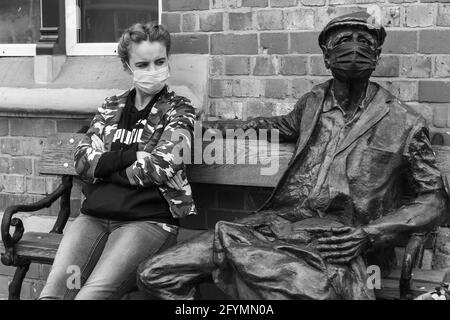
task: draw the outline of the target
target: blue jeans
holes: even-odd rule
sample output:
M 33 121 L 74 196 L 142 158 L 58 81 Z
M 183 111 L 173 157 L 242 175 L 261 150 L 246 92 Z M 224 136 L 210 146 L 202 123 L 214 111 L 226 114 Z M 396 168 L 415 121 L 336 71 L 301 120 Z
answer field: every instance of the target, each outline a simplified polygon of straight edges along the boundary
M 119 221 L 102 219 L 86 215 L 80 214 L 69 227 L 62 240 L 59 247 L 45 286 L 38 299 L 78 299 L 82 300 L 105 299 L 119 299 L 136 286 L 136 271 L 139 264 L 147 258 L 166 249 L 176 243 L 177 234 L 164 230 L 160 225 L 146 221 Z

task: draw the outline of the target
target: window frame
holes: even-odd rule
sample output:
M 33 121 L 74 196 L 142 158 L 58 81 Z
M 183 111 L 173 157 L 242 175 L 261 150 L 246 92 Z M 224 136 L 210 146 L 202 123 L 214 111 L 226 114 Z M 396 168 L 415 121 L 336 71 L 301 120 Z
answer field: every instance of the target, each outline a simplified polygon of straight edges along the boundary
M 65 0 L 65 16 L 66 38 L 66 56 L 113 56 L 117 55 L 117 42 L 107 43 L 77 43 L 77 0 Z M 158 22 L 161 23 L 162 11 L 162 0 L 158 0 Z
M 0 43 L 0 57 L 9 57 L 32 56 L 36 56 L 36 43 Z M 42 29 L 42 0 L 39 1 L 40 14 L 41 18 L 40 26 Z

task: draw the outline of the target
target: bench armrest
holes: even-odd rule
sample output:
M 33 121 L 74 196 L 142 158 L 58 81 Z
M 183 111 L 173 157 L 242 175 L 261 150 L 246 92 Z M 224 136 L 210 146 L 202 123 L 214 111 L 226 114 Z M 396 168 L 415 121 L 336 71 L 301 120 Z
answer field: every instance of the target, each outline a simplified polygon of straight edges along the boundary
M 70 204 L 70 194 L 72 186 L 72 176 L 63 176 L 62 182 L 54 192 L 37 202 L 26 205 L 14 205 L 7 208 L 4 213 L 1 224 L 1 235 L 3 244 L 5 249 L 5 253 L 1 255 L 1 262 L 5 265 L 19 265 L 18 257 L 15 254 L 14 249 L 15 245 L 20 241 L 24 232 L 23 222 L 18 218 L 13 218 L 13 215 L 19 212 L 33 212 L 50 206 L 60 197 L 68 194 L 69 198 L 69 206 Z M 68 209 L 62 207 L 59 213 L 58 218 L 51 232 L 61 233 L 70 213 L 70 205 Z M 15 227 L 15 231 L 11 237 L 10 230 L 11 226 Z
M 411 286 L 412 272 L 413 268 L 421 265 L 423 257 L 425 243 L 429 237 L 433 232 L 432 230 L 431 232 L 415 233 L 410 236 L 408 243 L 405 249 L 402 265 L 400 281 L 400 299 L 408 299 L 411 291 Z

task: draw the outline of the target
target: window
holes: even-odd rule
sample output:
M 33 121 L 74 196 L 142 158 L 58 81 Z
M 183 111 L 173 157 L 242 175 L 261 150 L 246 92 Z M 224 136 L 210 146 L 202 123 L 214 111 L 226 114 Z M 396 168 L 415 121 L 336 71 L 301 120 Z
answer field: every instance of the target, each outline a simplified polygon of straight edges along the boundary
M 65 0 L 66 8 L 66 47 L 67 55 L 117 55 L 117 43 L 123 31 L 135 22 L 161 21 L 160 17 L 161 11 L 161 0 Z
M 40 35 L 41 21 L 41 11 L 40 0 L 0 0 L 0 56 L 34 56 L 36 53 L 36 43 L 39 39 Z

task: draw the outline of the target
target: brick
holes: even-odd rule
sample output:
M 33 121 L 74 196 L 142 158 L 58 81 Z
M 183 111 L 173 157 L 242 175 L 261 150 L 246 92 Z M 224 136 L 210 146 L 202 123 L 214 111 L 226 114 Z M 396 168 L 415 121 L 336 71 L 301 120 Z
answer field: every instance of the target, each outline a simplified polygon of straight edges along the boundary
M 286 80 L 282 79 L 267 79 L 266 82 L 265 92 L 265 96 L 268 98 L 274 98 L 281 99 L 285 98 L 288 94 L 288 83 Z
M 262 81 L 258 79 L 235 79 L 233 82 L 233 96 L 238 97 L 259 97 L 263 96 L 264 92 L 264 85 Z
M 250 72 L 250 64 L 249 57 L 241 56 L 226 56 L 225 59 L 225 74 L 228 75 L 248 75 Z
M 0 276 L 0 297 L 4 296 L 6 300 L 8 296 L 8 288 L 9 284 L 12 279 L 12 277 L 2 276 Z
M 83 120 L 75 119 L 71 119 L 69 120 L 57 120 L 57 132 L 66 133 L 72 133 L 77 132 L 85 126 L 89 126 L 90 125 L 90 121 L 89 119 Z
M 0 136 L 7 136 L 9 133 L 9 128 L 8 119 L 6 118 L 1 118 L 0 121 Z
M 47 176 L 45 177 L 46 181 L 46 193 L 51 193 L 57 189 L 57 188 L 61 183 L 61 178 L 57 176 Z
M 188 35 L 182 34 L 176 34 L 172 35 L 173 45 L 172 49 L 174 53 L 191 53 L 204 54 L 209 53 L 209 39 L 208 35 L 204 34 L 192 34 Z
M 45 280 L 47 279 L 51 269 L 51 265 L 42 264 L 41 267 L 40 271 L 41 271 L 40 275 L 40 279 Z
M 204 10 L 208 10 L 209 8 L 209 0 L 182 0 L 184 1 L 176 0 L 164 0 L 166 1 L 162 1 L 163 5 L 163 11 L 183 11 Z
M 233 81 L 231 80 L 214 79 L 210 79 L 210 96 L 213 97 L 227 97 L 232 96 L 232 91 Z
M 215 12 L 213 13 L 209 13 L 201 14 L 200 17 L 200 30 L 203 31 L 208 32 L 219 31 L 223 31 L 223 14 L 220 12 Z
M 237 8 L 241 6 L 240 0 L 212 0 L 212 9 L 222 9 L 226 8 L 233 9 Z
M 257 56 L 255 60 L 255 62 L 253 70 L 253 75 L 263 76 L 264 75 L 272 75 L 276 74 L 277 64 L 278 66 L 278 61 L 277 57 L 273 56 Z
M 404 54 L 411 54 L 416 53 L 417 49 L 417 33 L 414 31 L 388 31 L 385 42 L 382 47 L 383 53 Z
M 325 7 L 316 9 L 315 26 L 315 30 L 322 30 L 329 21 L 336 17 L 351 13 L 357 12 L 363 10 L 365 11 L 365 8 L 361 6 L 342 7 L 340 6 L 329 6 Z
M 280 10 L 266 10 L 262 11 L 258 11 L 256 16 L 257 22 L 257 28 L 260 30 L 278 30 L 283 29 L 283 12 Z
M 450 81 L 441 81 L 423 80 L 419 82 L 419 102 L 435 102 L 439 103 L 446 102 L 450 102 Z
M 297 9 L 295 10 L 289 10 L 284 12 L 284 18 L 287 31 L 288 30 L 314 30 L 314 11 L 311 9 Z
M 42 177 L 26 177 L 26 185 L 27 193 L 34 194 L 46 194 L 46 179 Z
M 221 79 L 210 79 L 209 84 L 209 96 L 214 98 L 214 97 L 218 98 L 220 97 L 224 97 L 224 81 Z
M 199 24 L 200 26 L 199 18 L 198 14 L 191 13 L 187 13 L 182 15 L 182 31 L 185 32 L 195 32 L 199 30 L 200 28 Z
M 312 80 L 310 79 L 305 79 L 299 78 L 301 79 L 294 79 L 292 82 L 292 96 L 297 99 L 301 98 L 303 95 L 310 91 L 314 84 Z
M 268 0 L 242 0 L 242 7 L 267 7 L 268 5 Z
M 290 33 L 290 48 L 289 53 L 308 54 L 313 54 L 322 53 L 322 52 L 318 44 L 318 38 L 319 32 L 301 32 L 297 33 Z
M 329 5 L 342 5 L 346 4 L 344 5 L 352 4 L 356 3 L 356 0 L 329 0 Z
M 270 6 L 273 7 L 284 7 L 282 8 L 296 6 L 297 4 L 297 0 L 271 0 L 270 2 Z
M 383 81 L 375 80 L 378 82 L 395 96 L 399 99 L 403 101 L 417 101 L 418 97 L 418 83 L 415 81 Z
M 181 15 L 178 13 L 165 13 L 161 14 L 162 24 L 166 26 L 167 30 L 172 33 L 177 33 L 181 31 Z
M 413 5 L 405 7 L 405 25 L 409 27 L 427 27 L 433 25 L 434 15 L 434 10 L 432 5 Z
M 401 21 L 401 16 L 400 7 L 396 6 L 383 6 L 382 9 L 382 13 L 383 25 L 386 27 L 400 27 Z
M 23 175 L 0 175 L 0 192 L 19 193 L 24 193 L 26 190 L 25 184 L 25 180 Z
M 10 173 L 10 159 L 9 157 L 1 156 L 0 157 L 0 173 Z
M 45 137 L 51 134 L 56 132 L 56 128 L 55 121 L 46 119 L 26 119 L 10 118 L 10 132 L 11 136 L 16 136 L 39 137 Z
M 307 57 L 305 56 L 284 56 L 281 58 L 281 62 L 280 73 L 284 75 L 306 75 L 307 71 Z
M 373 76 L 388 77 L 398 77 L 399 75 L 400 65 L 400 61 L 398 56 L 382 56 L 378 63 L 374 72 L 373 71 Z
M 243 113 L 243 104 L 240 102 L 233 102 L 217 101 L 219 102 L 214 102 L 213 111 L 214 109 L 214 114 L 218 117 L 222 119 L 242 119 Z
M 212 34 L 211 37 L 211 53 L 216 55 L 225 54 L 246 54 L 250 55 L 258 53 L 258 42 L 256 34 Z
M 39 298 L 40 294 L 42 291 L 45 285 L 45 282 L 41 281 L 36 281 L 31 284 L 31 299 L 33 299 L 34 300 Z
M 433 118 L 433 124 L 434 126 L 439 128 L 443 128 L 447 127 L 448 123 L 448 117 L 449 109 L 447 105 L 443 105 L 437 104 L 439 105 L 435 105 L 434 109 Z
M 446 55 L 447 56 L 436 56 L 435 65 L 434 75 L 437 77 L 450 77 L 450 56 Z
M 419 52 L 422 53 L 444 54 L 448 54 L 450 51 L 450 30 L 421 30 L 419 33 Z
M 432 65 L 431 58 L 432 57 L 419 55 L 412 56 L 406 56 L 402 57 L 401 68 L 401 75 L 411 78 L 426 78 L 430 77 Z
M 12 158 L 11 161 L 10 173 L 26 175 L 31 175 L 33 172 L 33 163 L 31 158 Z
M 324 6 L 325 4 L 325 0 L 300 0 L 301 4 L 305 6 Z
M 211 56 L 209 66 L 210 66 L 209 73 L 210 75 L 215 76 L 222 75 L 224 72 L 224 67 L 223 56 Z
M 261 116 L 264 117 L 269 117 L 273 115 L 273 112 L 274 106 L 272 102 L 258 101 L 250 101 L 247 103 L 246 118 L 248 119 Z
M 233 13 L 229 13 L 229 28 L 232 30 L 236 30 L 240 31 L 245 30 L 250 30 L 253 28 L 252 21 L 252 12 L 231 12 Z
M 22 139 L 14 138 L 4 138 L 0 140 L 1 152 L 3 154 L 8 154 L 13 156 L 36 155 L 41 155 L 42 151 L 43 140 L 34 138 L 20 138 Z
M 288 53 L 288 48 L 289 44 L 288 33 L 262 33 L 260 36 L 260 45 L 264 54 L 284 54 Z
M 330 69 L 326 69 L 323 56 L 321 55 L 319 56 L 310 56 L 309 67 L 309 74 L 314 75 L 320 76 L 331 75 Z
M 450 5 L 439 5 L 438 7 L 438 11 L 436 25 L 439 26 L 450 26 Z

